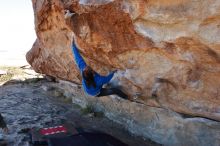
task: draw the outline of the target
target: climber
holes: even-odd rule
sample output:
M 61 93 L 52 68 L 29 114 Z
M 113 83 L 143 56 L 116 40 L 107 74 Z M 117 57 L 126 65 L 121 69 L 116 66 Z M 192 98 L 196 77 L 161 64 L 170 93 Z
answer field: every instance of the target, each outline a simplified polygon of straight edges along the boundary
M 77 47 L 76 47 L 74 39 L 73 38 L 72 44 L 72 48 L 75 59 L 75 61 L 79 69 L 82 76 L 82 84 L 84 89 L 86 93 L 92 96 L 97 96 L 97 97 L 110 95 L 115 94 L 121 97 L 121 98 L 128 99 L 128 96 L 119 89 L 117 88 L 103 88 L 102 86 L 110 81 L 114 75 L 115 71 L 111 73 L 107 76 L 102 76 L 97 73 L 89 66 L 87 66 L 85 62 L 81 56 L 79 52 Z M 70 12 L 69 10 L 65 10 L 64 13 L 64 15 L 65 19 L 69 19 L 70 20 L 72 16 L 76 14 L 75 12 Z
M 115 71 L 111 73 L 107 76 L 102 76 L 97 73 L 89 66 L 88 67 L 80 54 L 78 49 L 73 39 L 72 46 L 73 54 L 74 52 L 75 61 L 79 69 L 82 76 L 82 84 L 84 89 L 86 93 L 92 96 L 96 96 L 97 97 L 110 95 L 115 94 L 122 98 L 127 99 L 128 99 L 128 96 L 119 89 L 117 88 L 103 88 L 102 86 L 110 81 L 114 75 Z
M 3 131 L 6 135 L 8 133 L 8 129 L 6 124 L 1 114 L 0 115 L 0 129 L 1 127 Z

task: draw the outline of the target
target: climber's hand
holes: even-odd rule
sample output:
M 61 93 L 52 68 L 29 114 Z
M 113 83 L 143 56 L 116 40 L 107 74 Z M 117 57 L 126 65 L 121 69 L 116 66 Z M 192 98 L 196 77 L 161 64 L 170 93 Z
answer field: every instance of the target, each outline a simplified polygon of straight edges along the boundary
M 68 10 L 63 11 L 65 12 L 65 16 L 64 14 L 65 19 L 71 18 L 75 13 L 72 13 Z

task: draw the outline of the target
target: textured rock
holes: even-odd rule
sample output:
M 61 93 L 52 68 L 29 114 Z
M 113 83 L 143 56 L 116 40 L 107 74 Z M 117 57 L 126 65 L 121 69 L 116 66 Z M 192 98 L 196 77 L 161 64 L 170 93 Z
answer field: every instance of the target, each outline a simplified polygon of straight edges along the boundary
M 144 104 L 171 110 L 188 115 L 208 118 L 220 121 L 220 14 L 220 0 L 199 0 L 195 1 L 181 0 L 116 0 L 32 0 L 35 14 L 35 20 L 37 39 L 31 50 L 27 53 L 27 59 L 36 71 L 69 81 L 80 82 L 80 77 L 77 69 L 74 63 L 70 47 L 72 38 L 74 33 L 77 43 L 87 63 L 100 73 L 104 75 L 110 71 L 116 69 L 120 70 L 115 77 L 113 81 L 114 85 L 120 85 L 128 94 L 133 95 L 138 94 L 140 99 Z M 69 20 L 64 20 L 64 9 L 68 9 L 77 13 Z M 157 97 L 152 98 L 152 94 Z
M 60 81 L 58 87 L 64 90 L 66 92 L 63 94 L 73 94 L 73 102 L 84 107 L 92 106 L 99 111 L 103 111 L 108 118 L 113 120 L 121 124 L 132 133 L 139 136 L 150 138 L 155 141 L 164 145 L 171 146 L 220 146 L 220 122 L 213 121 L 206 119 L 202 118 L 188 117 L 176 113 L 170 110 L 148 106 L 141 104 L 121 99 L 115 98 L 104 97 L 100 98 L 90 97 L 86 96 L 81 89 L 74 84 L 69 83 L 65 81 Z

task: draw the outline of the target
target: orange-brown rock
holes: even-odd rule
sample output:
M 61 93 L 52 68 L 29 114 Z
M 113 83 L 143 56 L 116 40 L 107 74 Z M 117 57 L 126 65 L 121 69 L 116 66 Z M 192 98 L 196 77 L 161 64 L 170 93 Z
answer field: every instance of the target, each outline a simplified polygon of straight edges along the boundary
M 87 63 L 100 73 L 105 74 L 115 69 L 119 70 L 112 82 L 119 85 L 129 94 L 134 95 L 138 94 L 140 99 L 147 105 L 156 106 L 172 110 L 176 112 L 195 116 L 204 117 L 220 121 L 220 0 L 199 0 L 195 1 L 181 0 L 74 0 L 32 0 L 35 14 L 35 22 L 37 37 L 38 37 L 33 47 L 27 54 L 27 59 L 36 71 L 69 81 L 80 82 L 80 77 L 77 69 L 75 65 L 71 50 L 71 41 L 74 33 L 78 46 Z M 69 20 L 64 20 L 64 11 L 66 8 L 77 13 Z

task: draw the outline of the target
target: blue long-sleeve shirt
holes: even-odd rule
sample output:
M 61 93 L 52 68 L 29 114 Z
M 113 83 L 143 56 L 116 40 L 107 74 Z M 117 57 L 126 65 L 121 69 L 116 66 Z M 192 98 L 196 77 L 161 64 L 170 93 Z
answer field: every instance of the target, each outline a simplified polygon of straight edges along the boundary
M 84 78 L 82 78 L 82 83 L 83 87 L 87 94 L 94 96 L 98 95 L 99 94 L 101 89 L 103 85 L 109 82 L 112 78 L 114 74 L 114 72 L 111 73 L 107 76 L 102 76 L 95 72 L 94 78 L 95 84 L 96 82 L 96 87 L 90 86 L 89 88 L 86 84 L 86 82 Z M 75 60 L 76 63 L 80 71 L 80 72 L 82 76 L 82 73 L 86 66 L 87 66 L 84 60 L 80 54 L 77 47 L 73 41 L 72 46 L 72 48 Z

